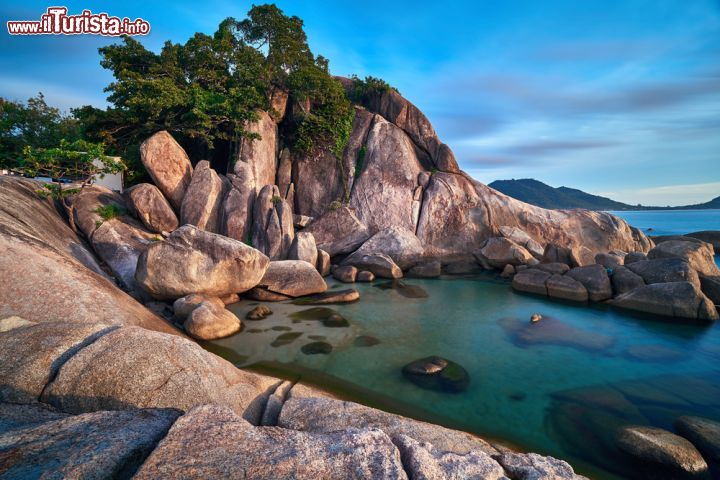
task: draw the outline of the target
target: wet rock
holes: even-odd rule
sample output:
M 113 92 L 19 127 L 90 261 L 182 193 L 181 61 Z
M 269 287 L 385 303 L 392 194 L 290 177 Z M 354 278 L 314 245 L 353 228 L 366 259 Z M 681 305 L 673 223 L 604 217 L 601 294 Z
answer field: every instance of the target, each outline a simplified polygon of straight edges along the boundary
M 191 337 L 201 340 L 213 340 L 226 337 L 238 332 L 242 325 L 240 320 L 231 312 L 224 308 L 224 304 L 220 305 L 218 303 L 223 303 L 217 298 L 218 302 L 203 302 L 191 311 L 183 325 L 184 329 Z
M 354 339 L 353 344 L 356 347 L 371 347 L 380 344 L 380 340 L 372 336 L 365 335 L 361 335 Z
M 179 225 L 178 219 L 170 204 L 157 187 L 151 184 L 143 183 L 126 189 L 123 193 L 127 206 L 141 221 L 146 228 L 152 232 L 158 233 L 167 232 L 171 232 L 176 229 Z
M 311 233 L 303 232 L 298 232 L 295 236 L 295 238 L 292 243 L 288 254 L 288 259 L 293 260 L 300 260 L 305 261 L 313 265 L 317 265 L 318 253 L 313 235 Z
M 680 416 L 674 423 L 674 427 L 679 434 L 690 441 L 703 455 L 707 459 L 716 463 L 720 463 L 720 423 L 705 418 L 689 416 Z
M 636 274 L 626 267 L 622 266 L 619 266 L 614 269 L 610 278 L 613 289 L 614 295 L 621 295 L 629 292 L 637 288 L 644 286 L 645 282 L 642 277 Z
M 613 269 L 624 264 L 624 256 L 622 256 L 610 253 L 600 253 L 595 255 L 595 263 L 601 265 L 607 269 Z
M 255 287 L 245 292 L 244 296 L 250 299 L 260 301 L 266 301 L 273 302 L 289 300 L 293 298 L 286 295 L 284 295 L 270 291 L 268 289 L 260 287 Z
M 366 225 L 360 221 L 353 210 L 346 206 L 342 206 L 336 209 L 330 209 L 308 226 L 304 231 L 312 233 L 315 239 L 318 248 L 324 250 L 331 256 L 352 252 L 362 245 L 372 235 Z
M 422 258 L 424 250 L 420 241 L 413 232 L 398 226 L 392 226 L 378 232 L 370 238 L 356 251 L 345 260 L 343 264 L 354 264 L 354 260 L 358 259 L 365 255 L 370 255 L 376 253 L 381 253 L 386 255 L 392 259 L 401 270 L 406 270 L 413 266 Z
M 617 297 L 613 301 L 613 305 L 622 308 L 666 316 L 705 320 L 718 320 L 718 314 L 713 304 L 696 286 L 689 282 L 672 282 L 668 283 L 658 283 L 640 287 Z
M 546 281 L 551 277 L 550 273 L 535 268 L 531 268 L 517 273 L 513 278 L 512 283 L 512 288 L 517 291 L 537 294 L 542 295 L 547 295 Z
M 394 290 L 402 296 L 406 298 L 428 298 L 429 296 L 426 290 L 420 286 L 409 284 L 401 280 L 394 280 L 387 282 L 379 283 L 374 287 L 384 290 Z
M 541 321 L 529 323 L 516 318 L 504 318 L 497 321 L 515 344 L 525 347 L 536 345 L 557 345 L 570 347 L 585 351 L 598 352 L 605 351 L 615 343 L 615 338 L 604 334 L 577 328 L 553 317 L 543 316 Z
M 258 422 L 269 387 L 278 384 L 276 379 L 239 370 L 229 362 L 206 351 L 195 342 L 178 336 L 149 331 L 138 327 L 121 327 L 103 336 L 80 350 L 63 364 L 54 380 L 44 389 L 41 400 L 64 412 L 81 413 L 102 410 L 123 410 L 137 408 L 174 408 L 185 411 L 196 405 L 213 404 L 227 406 L 251 421 Z
M 503 267 L 508 264 L 515 266 L 519 265 L 537 263 L 537 261 L 525 248 L 506 238 L 500 237 L 490 237 L 483 245 L 479 251 L 475 255 L 480 257 L 488 263 L 492 267 L 498 269 Z
M 638 462 L 640 466 L 651 472 L 675 472 L 675 474 L 700 475 L 705 474 L 708 469 L 707 464 L 695 447 L 686 439 L 660 428 L 635 426 L 630 426 L 621 429 L 617 435 L 617 444 L 620 449 Z
M 688 262 L 691 267 L 699 273 L 709 276 L 720 275 L 720 271 L 717 266 L 714 259 L 714 250 L 711 244 L 695 241 L 672 240 L 660 243 L 648 253 L 648 259 L 667 258 L 679 258 Z
M 625 257 L 624 261 L 624 265 L 628 265 L 636 262 L 643 261 L 647 260 L 647 254 L 642 252 L 629 252 Z
M 259 251 L 233 239 L 204 231 L 190 225 L 185 225 L 174 231 L 165 241 L 153 242 L 140 257 L 135 277 L 137 283 L 154 297 L 160 299 L 174 299 L 193 293 L 217 296 L 243 292 L 257 285 L 265 273 L 269 263 L 268 258 Z
M 332 290 L 319 294 L 301 298 L 294 300 L 293 303 L 299 305 L 312 305 L 335 304 L 351 303 L 360 299 L 360 293 L 354 289 L 345 289 L 343 290 Z
M 355 266 L 347 265 L 345 266 L 340 266 L 334 269 L 332 272 L 333 277 L 338 280 L 345 283 L 353 283 L 356 281 L 358 270 Z
M 288 345 L 292 343 L 304 334 L 301 332 L 287 332 L 280 335 L 273 340 L 269 345 L 273 347 L 278 347 Z
M 277 185 L 265 185 L 260 191 L 254 203 L 253 211 L 252 244 L 272 260 L 281 260 L 286 259 L 295 235 L 292 218 L 292 209 L 286 200 L 281 197 Z
M 406 435 L 399 435 L 393 440 L 400 451 L 403 465 L 411 478 L 461 480 L 472 478 L 487 480 L 503 480 L 507 479 L 502 467 L 486 453 L 479 451 L 472 451 L 465 454 L 460 454 L 442 451 L 436 448 L 432 444 L 425 442 L 421 443 Z
M 4 478 L 42 478 L 50 476 L 56 478 L 115 478 L 122 477 L 135 470 L 163 437 L 180 413 L 176 410 L 134 410 L 130 411 L 106 411 L 89 413 L 52 420 L 39 425 L 0 434 L 0 446 L 3 461 L 2 472 Z M 28 407 L 17 405 L 18 410 Z
M 346 260 L 347 264 L 351 264 L 361 270 L 366 270 L 371 272 L 377 277 L 394 279 L 403 277 L 402 270 L 397 266 L 389 256 L 381 253 L 375 253 L 373 254 L 367 254 L 360 256 L 351 256 Z
M 371 282 L 375 280 L 375 276 L 372 272 L 368 271 L 359 271 L 356 280 L 358 282 Z
M 306 355 L 324 354 L 328 354 L 332 352 L 333 348 L 329 343 L 325 342 L 318 341 L 301 346 L 301 352 Z
M 330 274 L 331 260 L 330 255 L 325 251 L 321 249 L 317 249 L 317 257 L 316 268 L 321 276 L 325 277 Z
M 264 305 L 259 305 L 251 310 L 247 313 L 245 318 L 248 320 L 261 320 L 273 314 L 271 309 Z
M 64 323 L 57 322 L 27 325 L 0 333 L 0 343 L 3 347 L 0 356 L 0 401 L 8 402 L 29 403 L 37 401 L 45 387 L 57 373 L 61 365 L 74 354 L 88 344 L 112 330 L 113 327 L 101 324 L 92 325 Z
M 534 453 L 524 454 L 520 454 L 509 452 L 505 452 L 496 458 L 511 478 L 518 480 L 581 480 L 586 478 L 575 474 L 571 466 L 567 462 L 550 457 L 545 457 Z
M 568 272 L 570 268 L 567 264 L 563 263 L 555 262 L 549 263 L 541 263 L 533 266 L 535 268 L 547 272 L 551 274 L 563 275 Z
M 182 202 L 180 213 L 181 223 L 194 225 L 200 229 L 215 233 L 220 233 L 219 224 L 221 207 L 224 197 L 224 183 L 206 160 L 198 162 L 193 173 L 191 182 L 187 189 Z
M 533 323 L 539 322 L 543 318 L 542 315 L 541 315 L 537 313 L 533 313 L 530 318 L 530 322 Z
M 276 427 L 254 427 L 226 409 L 212 406 L 203 406 L 195 409 L 177 421 L 166 437 L 144 463 L 134 478 L 138 480 L 181 478 L 192 472 L 194 478 L 231 478 L 241 472 L 245 478 L 270 479 L 313 479 L 334 478 L 363 479 L 367 478 L 400 479 L 406 478 L 398 452 L 389 438 L 381 430 L 367 429 L 321 433 L 311 433 Z
M 697 272 L 685 261 L 679 258 L 663 258 L 643 261 L 635 262 L 627 266 L 629 270 L 643 278 L 645 283 L 650 284 L 687 281 L 698 287 L 701 286 Z
M 582 284 L 587 289 L 589 300 L 597 302 L 603 301 L 612 298 L 612 286 L 605 267 L 596 264 L 582 267 L 577 267 L 570 270 L 566 275 Z
M 186 153 L 167 131 L 160 131 L 151 136 L 140 145 L 140 157 L 143 164 L 152 178 L 154 183 L 169 201 L 176 211 L 180 211 L 183 198 L 190 183 L 193 172 L 192 166 Z
M 463 367 L 456 363 L 436 356 L 432 356 L 417 360 L 406 365 L 402 370 L 403 376 L 409 380 L 422 388 L 447 392 L 460 392 L 466 390 L 469 384 L 470 380 L 468 373 Z
M 442 265 L 440 261 L 435 260 L 435 261 L 424 262 L 414 266 L 408 271 L 408 276 L 420 278 L 435 278 L 440 276 L 441 274 Z
M 336 313 L 333 313 L 323 320 L 322 322 L 325 327 L 332 328 L 344 328 L 349 326 L 348 320 L 341 315 Z
M 271 261 L 265 274 L 258 283 L 258 287 L 263 287 L 273 292 L 292 297 L 299 297 L 323 292 L 327 290 L 327 285 L 324 280 L 313 266 L 307 262 L 296 260 Z
M 254 203 L 256 196 L 255 180 L 250 165 L 244 162 L 237 162 L 234 167 L 234 173 L 230 173 L 226 176 L 230 184 L 222 204 L 220 220 L 220 228 L 223 235 L 240 241 L 247 242 L 252 238 L 252 219 Z
M 585 302 L 589 300 L 588 292 L 584 285 L 578 281 L 566 275 L 565 276 L 556 274 L 548 278 L 546 282 L 547 293 L 549 297 L 581 302 Z

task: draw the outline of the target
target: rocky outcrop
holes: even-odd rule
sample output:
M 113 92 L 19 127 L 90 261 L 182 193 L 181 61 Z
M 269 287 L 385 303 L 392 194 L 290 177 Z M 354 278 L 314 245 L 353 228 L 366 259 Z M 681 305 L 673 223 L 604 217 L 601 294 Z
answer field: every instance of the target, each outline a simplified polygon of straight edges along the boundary
M 295 206 L 299 214 L 314 217 L 318 217 L 327 211 L 333 201 L 342 202 L 347 198 L 344 182 L 344 172 L 341 164 L 331 149 L 321 148 L 309 154 L 295 154 L 292 163 L 292 180 L 295 192 Z
M 678 258 L 685 261 L 696 271 L 701 274 L 709 276 L 720 275 L 720 271 L 717 266 L 714 259 L 714 250 L 711 244 L 702 242 L 674 240 L 660 243 L 648 253 L 648 259 L 673 258 Z
M 195 409 L 177 421 L 166 437 L 145 462 L 134 478 L 138 479 L 207 478 L 231 478 L 241 473 L 244 478 L 303 479 L 337 478 L 358 479 L 374 478 L 391 479 L 407 479 L 399 454 L 392 442 L 382 431 L 369 429 L 323 433 L 310 433 L 274 427 L 254 427 L 228 409 L 212 406 L 203 406 Z
M 362 246 L 351 255 L 344 260 L 344 264 L 353 264 L 365 255 L 380 253 L 384 254 L 390 257 L 397 266 L 406 271 L 422 259 L 424 251 L 423 247 L 420 241 L 413 232 L 398 226 L 393 226 L 380 231 L 364 242 Z
M 650 284 L 687 281 L 698 287 L 701 286 L 697 272 L 684 260 L 679 258 L 664 258 L 659 259 L 640 261 L 632 263 L 626 266 L 629 270 L 643 278 L 645 283 Z
M 375 254 L 353 255 L 347 259 L 345 263 L 351 264 L 359 270 L 363 270 L 371 272 L 377 277 L 393 279 L 402 278 L 403 274 L 402 270 L 397 266 L 389 256 L 381 253 L 373 253 Z
M 368 228 L 356 215 L 354 210 L 345 206 L 342 206 L 336 209 L 332 209 L 310 224 L 304 231 L 312 233 L 315 239 L 317 247 L 325 251 L 331 256 L 352 252 L 365 242 L 371 235 Z
M 546 283 L 552 276 L 550 273 L 537 269 L 532 268 L 519 272 L 513 277 L 512 284 L 513 289 L 522 292 L 544 295 L 548 294 Z
M 259 251 L 233 239 L 201 230 L 191 225 L 185 225 L 172 233 L 166 240 L 154 242 L 140 257 L 135 278 L 139 286 L 157 299 L 175 299 L 193 293 L 217 296 L 243 292 L 257 285 L 264 274 L 269 262 L 268 258 Z
M 328 286 L 313 265 L 305 261 L 293 260 L 286 260 L 282 261 L 271 261 L 262 279 L 258 281 L 258 286 L 275 293 L 291 297 L 297 297 L 319 293 L 326 291 Z
M 349 196 L 352 191 L 356 175 L 362 171 L 365 163 L 365 159 L 367 155 L 367 137 L 375 117 L 375 115 L 369 112 L 364 108 L 356 106 L 352 132 L 349 138 L 348 143 L 344 150 L 342 159 L 345 193 Z
M 697 239 L 710 244 L 713 246 L 715 253 L 720 252 L 720 231 L 716 230 L 711 231 L 701 231 L 689 233 L 684 236 Z
M 260 139 L 255 139 L 244 137 L 241 141 L 237 160 L 233 168 L 233 173 L 242 177 L 241 170 L 245 167 L 238 167 L 239 163 L 243 162 L 247 164 L 254 180 L 257 191 L 264 186 L 275 184 L 278 152 L 277 125 L 267 112 L 257 110 L 258 120 L 249 123 L 244 127 L 248 133 L 258 135 Z
M 685 281 L 658 283 L 643 286 L 615 298 L 612 304 L 618 307 L 661 315 L 691 319 L 708 320 L 718 320 L 718 314 L 712 302 L 692 283 Z
M 343 266 L 338 266 L 332 270 L 332 274 L 335 279 L 345 283 L 353 283 L 357 280 L 358 270 L 355 266 L 349 265 L 345 265 Z
M 180 213 L 181 223 L 193 225 L 200 229 L 219 234 L 219 217 L 224 196 L 224 189 L 223 182 L 207 161 L 203 160 L 196 165 L 192 178 L 182 202 Z
M 599 302 L 612 298 L 612 290 L 611 283 L 606 270 L 602 265 L 595 264 L 582 267 L 576 267 L 571 270 L 565 275 L 581 283 L 587 290 L 590 301 Z
M 143 183 L 126 189 L 123 193 L 127 205 L 131 212 L 137 216 L 148 230 L 155 233 L 170 232 L 178 228 L 179 224 L 178 219 L 170 204 L 157 187 L 151 184 Z
M 519 228 L 510 226 L 500 226 L 499 231 L 502 236 L 512 241 L 526 249 L 537 259 L 541 259 L 544 253 L 544 247 L 532 238 L 525 232 Z
M 325 277 L 330 274 L 331 266 L 331 258 L 328 252 L 321 249 L 317 249 L 317 258 L 316 267 L 321 276 Z
M 400 128 L 382 118 L 376 117 L 367 138 L 367 149 L 362 170 L 355 179 L 350 201 L 350 207 L 354 208 L 357 216 L 369 229 L 372 234 L 392 226 L 398 226 L 414 232 L 418 219 L 413 217 L 413 205 L 418 176 L 424 169 L 416 154 L 412 141 Z
M 573 301 L 584 302 L 588 301 L 589 297 L 588 290 L 582 283 L 567 275 L 562 275 L 554 274 L 544 282 L 547 289 L 547 295 L 551 297 Z
M 293 260 L 301 260 L 309 263 L 316 266 L 318 258 L 318 252 L 314 238 L 312 234 L 308 232 L 297 232 L 289 250 L 288 259 Z
M 191 311 L 187 317 L 183 325 L 186 332 L 194 338 L 201 340 L 213 340 L 229 336 L 239 331 L 241 327 L 241 322 L 238 317 L 228 310 L 224 309 L 224 304 L 220 305 L 214 302 L 204 301 Z
M 256 197 L 256 189 L 253 174 L 249 164 L 242 162 L 237 162 L 234 167 L 234 174 L 228 174 L 227 178 L 230 182 L 230 188 L 223 202 L 222 208 L 221 233 L 226 236 L 244 242 L 251 240 L 254 202 Z
M 37 182 L 0 176 L 0 247 L 4 253 L 0 257 L 0 278 L 13 280 L 4 283 L 0 291 L 0 317 L 17 316 L 39 322 L 53 322 L 59 319 L 75 323 L 104 323 L 110 325 L 140 325 L 160 331 L 177 332 L 172 327 L 119 289 L 103 272 L 93 254 L 64 221 L 51 202 L 38 196 L 35 192 L 41 187 Z
M 252 237 L 252 245 L 273 260 L 282 260 L 286 259 L 295 235 L 294 230 L 291 206 L 281 197 L 277 185 L 266 185 L 261 190 L 254 203 Z
M 530 252 L 510 239 L 502 237 L 491 237 L 483 243 L 479 251 L 475 252 L 475 255 L 481 265 L 493 268 L 500 269 L 507 265 L 517 266 L 520 265 L 535 264 L 539 261 L 531 255 Z
M 135 471 L 146 457 L 155 447 L 158 441 L 163 438 L 180 413 L 173 410 L 150 409 L 146 410 L 96 412 L 50 420 L 31 427 L 0 433 L 0 444 L 2 463 L 2 477 L 7 478 L 41 478 L 52 476 L 59 478 L 122 478 Z M 13 409 L 16 415 L 32 413 L 33 407 L 15 405 L 4 407 Z
M 621 295 L 628 292 L 645 285 L 645 282 L 642 277 L 636 274 L 626 267 L 622 266 L 618 266 L 613 271 L 611 277 L 612 288 L 615 295 Z
M 187 189 L 190 184 L 193 171 L 189 158 L 184 150 L 167 131 L 159 131 L 143 142 L 140 147 L 140 156 L 143 164 L 155 184 L 169 201 L 177 213 L 180 211 L 181 205 Z

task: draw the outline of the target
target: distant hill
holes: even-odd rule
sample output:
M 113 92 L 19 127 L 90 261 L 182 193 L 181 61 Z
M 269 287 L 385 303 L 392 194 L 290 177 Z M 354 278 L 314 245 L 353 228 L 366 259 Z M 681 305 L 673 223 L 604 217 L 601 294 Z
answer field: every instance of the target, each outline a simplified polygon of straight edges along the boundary
M 489 184 L 489 186 L 511 197 L 540 207 L 552 209 L 567 209 L 580 208 L 592 210 L 631 210 L 682 209 L 720 209 L 720 196 L 706 203 L 676 207 L 667 207 L 632 205 L 620 202 L 604 197 L 590 194 L 577 189 L 562 186 L 557 189 L 535 179 L 513 179 L 511 180 L 497 180 Z

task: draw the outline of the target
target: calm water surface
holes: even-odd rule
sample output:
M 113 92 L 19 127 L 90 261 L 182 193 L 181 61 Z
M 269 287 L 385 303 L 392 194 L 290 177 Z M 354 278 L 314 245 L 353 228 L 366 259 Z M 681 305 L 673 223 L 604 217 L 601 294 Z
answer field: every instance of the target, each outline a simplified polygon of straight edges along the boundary
M 720 230 L 720 210 L 655 210 L 653 211 L 611 211 L 611 213 L 624 219 L 632 225 L 639 228 L 650 235 L 677 235 L 706 230 Z

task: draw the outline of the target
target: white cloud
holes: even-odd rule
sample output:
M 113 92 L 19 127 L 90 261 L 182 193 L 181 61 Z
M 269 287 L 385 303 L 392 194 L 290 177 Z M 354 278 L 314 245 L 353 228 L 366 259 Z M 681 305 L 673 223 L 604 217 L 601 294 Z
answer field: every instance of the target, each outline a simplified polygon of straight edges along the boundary
M 597 195 L 605 196 L 618 201 L 631 204 L 635 204 L 639 203 L 650 206 L 675 206 L 702 203 L 706 202 L 720 195 L 720 182 L 674 185 L 669 185 L 645 188 L 617 190 L 615 191 L 597 192 Z

